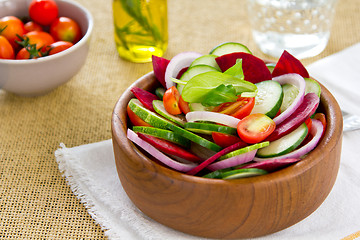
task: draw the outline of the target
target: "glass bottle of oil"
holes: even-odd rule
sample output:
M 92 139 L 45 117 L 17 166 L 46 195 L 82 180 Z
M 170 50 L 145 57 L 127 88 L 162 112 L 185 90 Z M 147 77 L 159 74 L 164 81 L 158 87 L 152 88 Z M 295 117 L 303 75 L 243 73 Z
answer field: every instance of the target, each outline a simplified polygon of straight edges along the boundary
M 151 62 L 151 55 L 162 56 L 167 48 L 168 40 L 167 6 L 167 0 L 113 0 L 113 12 L 115 32 L 115 41 L 118 53 L 124 59 L 134 62 Z

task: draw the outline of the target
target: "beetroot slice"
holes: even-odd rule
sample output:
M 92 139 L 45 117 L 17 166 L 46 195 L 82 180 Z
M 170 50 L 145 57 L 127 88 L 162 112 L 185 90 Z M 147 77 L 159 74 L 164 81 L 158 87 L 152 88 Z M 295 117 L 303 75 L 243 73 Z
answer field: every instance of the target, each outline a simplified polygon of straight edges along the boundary
M 272 73 L 272 77 L 276 77 L 284 74 L 291 73 L 296 73 L 300 75 L 304 78 L 309 78 L 309 73 L 300 61 L 285 50 L 284 51 L 278 61 Z
M 137 87 L 133 87 L 131 90 L 131 91 L 135 96 L 144 106 L 146 108 L 152 111 L 154 111 L 153 105 L 152 104 L 153 100 L 158 100 L 159 98 L 155 95 L 147 91 Z
M 169 65 L 170 60 L 160 57 L 153 55 L 152 56 L 152 61 L 154 74 L 156 78 L 161 84 L 162 86 L 166 88 L 165 79 L 165 73 L 168 63 Z
M 138 132 L 137 134 L 140 138 L 149 143 L 156 148 L 162 152 L 166 154 L 168 154 L 182 158 L 192 162 L 197 162 L 201 161 L 201 158 L 188 151 L 177 145 L 168 141 L 149 135 L 141 133 Z
M 239 167 L 238 169 L 249 168 L 256 168 L 265 170 L 269 172 L 272 172 L 279 169 L 287 166 L 300 160 L 299 158 L 291 158 L 287 159 L 280 159 L 268 160 L 260 162 L 256 162 L 248 164 L 245 164 Z
M 231 67 L 236 64 L 236 59 L 242 59 L 242 66 L 244 75 L 244 79 L 252 83 L 256 83 L 267 80 L 271 80 L 272 76 L 269 70 L 265 64 L 264 61 L 258 58 L 251 54 L 242 52 L 236 52 L 227 54 L 220 56 L 215 59 L 221 70 L 224 72 Z
M 282 122 L 278 125 L 271 135 L 266 138 L 266 141 L 274 141 L 289 133 L 294 130 L 299 126 L 315 112 L 319 104 L 319 97 L 314 93 L 309 93 L 305 95 L 303 100 L 299 107 L 288 117 Z
M 175 78 L 180 79 L 183 74 L 187 71 L 189 67 L 186 67 L 181 70 L 180 71 L 177 76 L 177 77 Z

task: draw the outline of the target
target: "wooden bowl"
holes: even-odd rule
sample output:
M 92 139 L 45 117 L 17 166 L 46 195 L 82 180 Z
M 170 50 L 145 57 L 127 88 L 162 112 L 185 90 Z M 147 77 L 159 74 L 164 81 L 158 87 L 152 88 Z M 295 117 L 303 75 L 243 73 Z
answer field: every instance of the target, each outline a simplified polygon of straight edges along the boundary
M 124 93 L 115 105 L 112 117 L 112 138 L 117 170 L 122 185 L 128 196 L 137 207 L 145 214 L 156 221 L 171 228 L 193 235 L 203 237 L 228 239 L 257 237 L 273 233 L 289 227 L 307 217 L 319 207 L 328 195 L 331 190 L 336 179 L 340 161 L 342 138 L 342 117 L 340 109 L 336 101 L 329 91 L 322 85 L 321 103 L 319 107 L 326 115 L 328 124 L 324 137 L 316 148 L 306 158 L 295 164 L 276 172 L 261 176 L 241 179 L 229 180 L 208 179 L 184 174 L 159 165 L 152 160 L 126 137 L 127 125 L 126 107 L 130 99 L 134 97 L 130 91 L 130 88 L 135 86 L 152 91 L 157 85 L 153 73 L 149 73 L 138 80 L 128 89 Z

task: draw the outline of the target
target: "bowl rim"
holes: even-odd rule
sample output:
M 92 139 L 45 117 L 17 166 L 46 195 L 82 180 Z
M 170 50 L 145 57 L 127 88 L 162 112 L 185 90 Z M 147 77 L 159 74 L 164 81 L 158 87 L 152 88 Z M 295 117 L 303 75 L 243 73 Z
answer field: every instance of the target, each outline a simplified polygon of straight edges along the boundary
M 79 48 L 86 44 L 90 37 L 94 27 L 94 20 L 92 15 L 90 11 L 80 4 L 74 1 L 66 0 L 54 0 L 57 2 L 64 2 L 77 8 L 84 12 L 86 16 L 88 26 L 84 35 L 81 39 L 70 48 L 56 54 L 48 56 L 35 59 L 25 59 L 21 60 L 13 59 L 0 59 L 0 64 L 11 64 L 22 65 L 35 64 L 39 62 L 50 61 L 51 59 L 55 59 L 60 58 L 64 55 L 69 54 L 75 51 Z
M 136 155 L 140 158 L 133 161 L 144 161 L 143 164 L 150 165 L 159 170 L 157 174 L 173 178 L 179 181 L 191 182 L 195 184 L 218 184 L 222 185 L 245 184 L 264 184 L 270 181 L 275 183 L 290 178 L 295 178 L 307 171 L 323 159 L 314 157 L 322 154 L 320 153 L 328 148 L 333 149 L 342 137 L 342 128 L 343 122 L 340 108 L 337 102 L 333 96 L 321 83 L 317 81 L 321 87 L 321 102 L 331 102 L 335 104 L 321 105 L 326 111 L 327 127 L 325 133 L 315 149 L 300 161 L 287 167 L 264 175 L 247 178 L 233 179 L 229 180 L 205 178 L 198 176 L 194 176 L 183 173 L 161 165 L 150 159 L 142 152 L 138 146 L 126 138 L 126 131 L 128 118 L 125 116 L 125 122 L 121 118 L 120 113 L 126 113 L 127 102 L 134 97 L 130 90 L 133 87 L 139 87 L 140 83 L 145 82 L 144 89 L 152 88 L 158 84 L 152 71 L 142 76 L 138 79 L 125 90 L 116 103 L 113 110 L 111 123 L 113 144 L 120 143 L 119 146 L 128 157 Z M 148 80 L 149 76 L 154 79 L 152 81 Z M 120 121 L 123 125 L 118 124 Z M 121 140 L 126 139 L 126 142 Z

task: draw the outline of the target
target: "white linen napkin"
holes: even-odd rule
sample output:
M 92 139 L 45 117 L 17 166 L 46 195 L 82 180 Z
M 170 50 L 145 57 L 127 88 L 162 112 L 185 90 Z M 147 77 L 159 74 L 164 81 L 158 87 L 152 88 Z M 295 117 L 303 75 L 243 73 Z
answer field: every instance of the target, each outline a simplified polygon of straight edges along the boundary
M 134 206 L 125 193 L 118 178 L 116 169 L 111 140 L 89 144 L 71 148 L 66 148 L 64 144 L 60 144 L 61 148 L 55 151 L 55 155 L 60 169 L 74 193 L 86 207 L 89 213 L 102 228 L 110 239 L 143 240 L 164 240 L 201 239 L 168 228 L 150 219 Z M 356 236 L 360 236 L 360 162 L 358 158 L 357 146 L 360 141 L 360 130 L 344 133 L 341 162 L 338 176 L 332 191 L 322 205 L 312 214 L 302 221 L 282 231 L 256 239 L 260 240 L 287 239 L 314 239 L 338 240 L 357 232 Z M 360 73 L 358 65 L 360 61 L 360 43 L 317 62 L 307 67 L 311 75 L 320 81 L 331 91 L 338 101 L 341 107 L 349 112 L 360 114 L 360 107 L 358 103 L 360 99 Z

